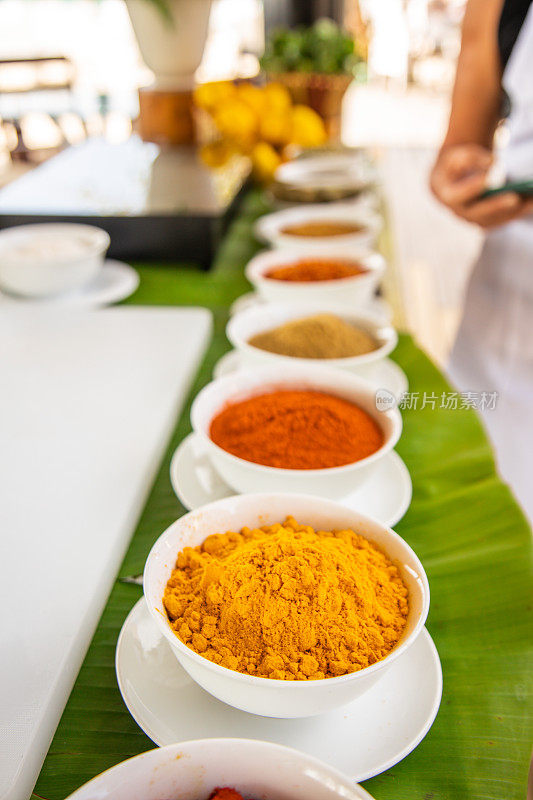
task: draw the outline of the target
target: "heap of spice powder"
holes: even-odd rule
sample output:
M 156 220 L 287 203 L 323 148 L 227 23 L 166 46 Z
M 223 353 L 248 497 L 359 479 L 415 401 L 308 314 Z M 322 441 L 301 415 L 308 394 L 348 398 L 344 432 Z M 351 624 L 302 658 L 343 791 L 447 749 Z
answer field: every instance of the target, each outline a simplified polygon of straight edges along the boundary
M 310 220 L 312 221 L 289 225 L 285 227 L 280 231 L 284 234 L 299 237 L 331 237 L 357 233 L 363 230 L 363 226 L 356 223 L 352 223 L 339 221 L 321 220 Z
M 209 536 L 201 546 L 185 549 L 178 554 L 177 562 L 166 587 L 163 600 L 173 630 L 186 645 L 212 662 L 242 673 L 280 680 L 314 680 L 335 677 L 361 670 L 387 656 L 399 641 L 405 629 L 409 607 L 408 592 L 398 569 L 382 550 L 352 530 L 318 531 L 289 517 L 285 523 Z
M 228 787 L 220 787 L 215 789 L 209 797 L 208 800 L 244 800 L 243 796 L 235 789 Z
M 310 282 L 336 280 L 357 276 L 369 271 L 356 262 L 342 259 L 316 258 L 306 258 L 286 265 L 278 266 L 265 273 L 265 277 L 275 280 L 293 282 Z
M 210 427 L 210 437 L 214 443 L 228 452 L 245 460 L 277 468 L 296 469 L 317 469 L 341 466 L 358 461 L 372 454 L 382 446 L 384 438 L 382 430 L 372 416 L 352 402 L 336 396 L 313 390 L 292 390 L 288 389 L 259 394 L 242 401 L 229 404 L 213 418 Z
M 333 314 L 323 313 L 290 321 L 274 329 L 254 335 L 248 343 L 257 348 L 273 353 L 292 357 L 318 359 L 334 359 L 352 357 L 372 352 L 379 346 L 374 338 L 364 330 Z

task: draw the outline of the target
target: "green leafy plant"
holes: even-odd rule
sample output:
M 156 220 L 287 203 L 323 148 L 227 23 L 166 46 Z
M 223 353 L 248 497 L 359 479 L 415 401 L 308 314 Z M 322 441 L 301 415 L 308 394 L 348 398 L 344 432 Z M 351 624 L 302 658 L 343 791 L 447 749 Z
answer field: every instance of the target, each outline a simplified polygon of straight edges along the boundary
M 355 74 L 358 65 L 363 60 L 358 56 L 353 37 L 330 19 L 321 19 L 310 27 L 298 27 L 294 29 L 279 28 L 273 31 L 267 41 L 264 55 L 261 60 L 261 66 L 265 71 L 273 73 L 298 72 L 333 74 Z

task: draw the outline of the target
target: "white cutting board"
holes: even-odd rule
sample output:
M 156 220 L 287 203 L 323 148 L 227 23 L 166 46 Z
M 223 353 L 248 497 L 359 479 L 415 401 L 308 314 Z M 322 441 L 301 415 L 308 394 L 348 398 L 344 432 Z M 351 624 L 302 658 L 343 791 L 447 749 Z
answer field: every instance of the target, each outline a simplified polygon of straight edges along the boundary
M 72 686 L 108 596 L 172 430 L 206 346 L 211 328 L 211 317 L 206 309 L 178 308 L 118 308 L 94 311 L 2 309 L 0 320 L 0 799 L 26 800 L 30 794 Z

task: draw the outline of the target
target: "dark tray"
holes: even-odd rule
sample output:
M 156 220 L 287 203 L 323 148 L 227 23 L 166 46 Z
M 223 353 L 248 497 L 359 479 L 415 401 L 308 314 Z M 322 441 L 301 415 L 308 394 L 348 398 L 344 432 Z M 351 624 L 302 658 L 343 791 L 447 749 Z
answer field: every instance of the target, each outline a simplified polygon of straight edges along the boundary
M 212 171 L 203 164 L 194 148 L 162 149 L 135 136 L 120 145 L 94 139 L 66 150 L 0 190 L 0 228 L 38 222 L 75 222 L 98 225 L 111 235 L 110 257 L 120 259 L 192 261 L 205 269 L 209 268 L 218 244 L 237 206 L 249 173 L 248 159 L 234 159 L 223 168 Z

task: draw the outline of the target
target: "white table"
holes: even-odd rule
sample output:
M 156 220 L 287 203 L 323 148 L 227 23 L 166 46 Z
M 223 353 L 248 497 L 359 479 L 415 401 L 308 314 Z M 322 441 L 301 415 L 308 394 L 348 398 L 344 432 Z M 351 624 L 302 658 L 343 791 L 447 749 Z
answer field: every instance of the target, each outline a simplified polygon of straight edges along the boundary
M 0 799 L 25 800 L 30 794 L 141 511 L 172 430 L 208 340 L 211 324 L 210 313 L 204 309 L 148 308 L 135 307 L 82 312 L 51 310 L 3 309 L 0 315 L 0 581 L 1 590 L 0 649 Z

